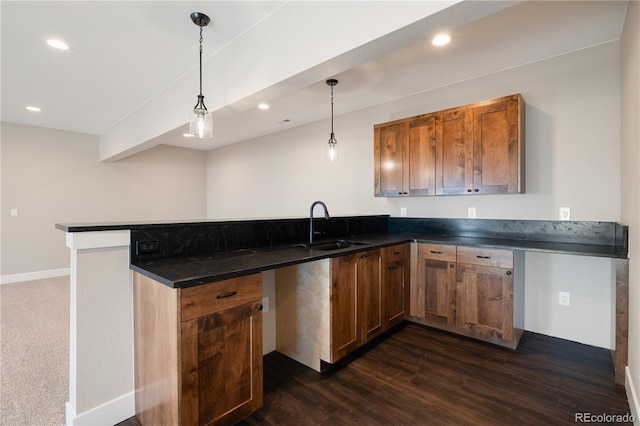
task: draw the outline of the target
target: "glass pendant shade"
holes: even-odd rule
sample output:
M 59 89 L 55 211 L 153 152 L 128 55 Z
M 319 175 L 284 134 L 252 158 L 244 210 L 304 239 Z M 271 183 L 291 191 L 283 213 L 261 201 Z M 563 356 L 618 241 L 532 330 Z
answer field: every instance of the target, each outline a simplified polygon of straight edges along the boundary
M 338 154 L 339 154 L 337 142 L 333 136 L 332 138 L 328 143 L 326 149 L 326 156 L 327 160 L 333 162 L 338 160 Z
M 194 108 L 190 114 L 189 127 L 189 133 L 200 139 L 209 138 L 213 137 L 213 117 L 212 113 L 205 109 L 201 108 Z

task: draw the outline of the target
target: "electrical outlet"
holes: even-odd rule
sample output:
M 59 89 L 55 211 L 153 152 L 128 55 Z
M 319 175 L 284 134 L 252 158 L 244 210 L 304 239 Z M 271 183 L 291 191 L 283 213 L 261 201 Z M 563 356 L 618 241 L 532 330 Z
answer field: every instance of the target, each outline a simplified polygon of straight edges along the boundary
M 570 304 L 570 293 L 568 292 L 559 292 L 559 304 L 569 306 Z
M 468 218 L 476 218 L 476 208 L 474 207 L 469 207 L 468 210 Z
M 407 211 L 406 207 L 402 207 L 401 209 L 400 207 L 400 216 L 402 217 L 406 217 Z
M 262 300 L 263 312 L 269 311 L 269 299 L 268 297 L 264 297 Z
M 567 221 L 569 221 L 571 217 L 570 208 L 568 207 L 560 207 L 559 212 L 559 216 L 560 220 Z
M 11 217 L 17 217 L 19 216 L 19 212 L 18 209 L 14 209 L 16 208 L 12 209 L 11 208 L 10 215 L 11 213 Z

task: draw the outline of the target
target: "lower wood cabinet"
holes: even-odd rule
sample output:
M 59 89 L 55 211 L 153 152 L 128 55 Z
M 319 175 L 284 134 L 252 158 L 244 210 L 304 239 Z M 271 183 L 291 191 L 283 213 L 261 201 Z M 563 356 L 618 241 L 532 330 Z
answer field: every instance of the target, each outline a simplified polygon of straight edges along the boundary
M 408 243 L 397 246 L 373 250 L 281 268 L 276 270 L 276 349 L 280 352 L 318 371 L 323 368 L 324 363 L 333 363 L 374 338 L 390 327 L 400 322 L 406 315 L 409 275 L 409 254 Z
M 513 348 L 517 346 L 523 331 L 524 323 L 524 257 L 523 252 L 458 246 L 426 244 L 415 244 L 414 256 L 415 272 L 411 285 L 411 304 L 410 319 L 417 322 Z
M 262 371 L 262 290 L 261 275 L 257 274 L 183 289 L 172 289 L 145 276 L 134 273 L 134 324 L 136 403 L 136 416 L 143 426 L 161 424 L 186 425 L 234 424 L 262 406 L 263 394 Z
M 331 338 L 331 362 L 333 363 L 380 334 L 382 327 L 382 300 L 380 267 L 381 257 L 379 249 L 331 259 L 331 281 L 330 304 Z
M 410 283 L 409 284 L 410 270 L 410 253 L 409 244 L 395 245 L 397 246 L 386 247 L 382 249 L 382 298 L 383 302 L 382 319 L 382 331 L 385 331 L 401 322 L 408 313 L 408 307 Z

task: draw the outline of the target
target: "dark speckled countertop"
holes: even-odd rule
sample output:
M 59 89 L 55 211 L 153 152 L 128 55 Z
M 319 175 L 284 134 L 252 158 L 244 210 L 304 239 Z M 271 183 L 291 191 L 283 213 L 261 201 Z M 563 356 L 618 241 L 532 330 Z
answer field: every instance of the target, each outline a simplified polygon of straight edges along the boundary
M 367 243 L 328 251 L 294 247 L 300 242 L 309 239 L 309 219 L 275 219 L 232 221 L 198 221 L 184 222 L 85 224 L 57 224 L 56 228 L 68 232 L 109 231 L 127 229 L 131 231 L 131 269 L 173 288 L 183 288 L 316 260 L 335 257 L 411 241 L 419 242 L 602 257 L 625 259 L 628 254 L 628 226 L 614 222 L 425 218 L 393 218 L 386 215 L 373 215 L 313 219 L 317 241 L 343 239 Z
M 131 264 L 131 269 L 174 288 L 183 288 L 226 279 L 306 262 L 335 257 L 407 242 L 432 243 L 514 250 L 520 250 L 564 254 L 617 258 L 625 258 L 626 254 L 619 253 L 614 246 L 572 243 L 529 241 L 488 238 L 477 238 L 441 235 L 403 234 L 381 234 L 355 237 L 349 240 L 368 243 L 329 251 L 308 249 L 289 245 L 280 247 L 244 250 L 220 256 L 201 256 L 143 261 Z

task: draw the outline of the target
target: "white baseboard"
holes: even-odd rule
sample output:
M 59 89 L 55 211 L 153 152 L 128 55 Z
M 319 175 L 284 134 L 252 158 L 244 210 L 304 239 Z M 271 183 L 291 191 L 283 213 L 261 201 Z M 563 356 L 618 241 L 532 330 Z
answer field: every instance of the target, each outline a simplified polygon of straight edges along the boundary
M 640 420 L 638 416 L 640 412 L 640 405 L 638 400 L 638 396 L 633 382 L 630 371 L 628 365 L 625 368 L 625 387 L 628 401 L 631 413 L 633 416 L 635 425 L 640 425 Z
M 66 402 L 66 426 L 111 426 L 130 418 L 135 415 L 135 392 L 131 392 L 106 403 L 77 415 L 74 408 L 70 402 Z
M 41 279 L 51 278 L 63 276 L 70 275 L 70 268 L 60 268 L 62 269 L 57 269 L 40 271 L 25 273 L 6 275 L 0 276 L 0 285 L 5 284 L 29 281 Z

